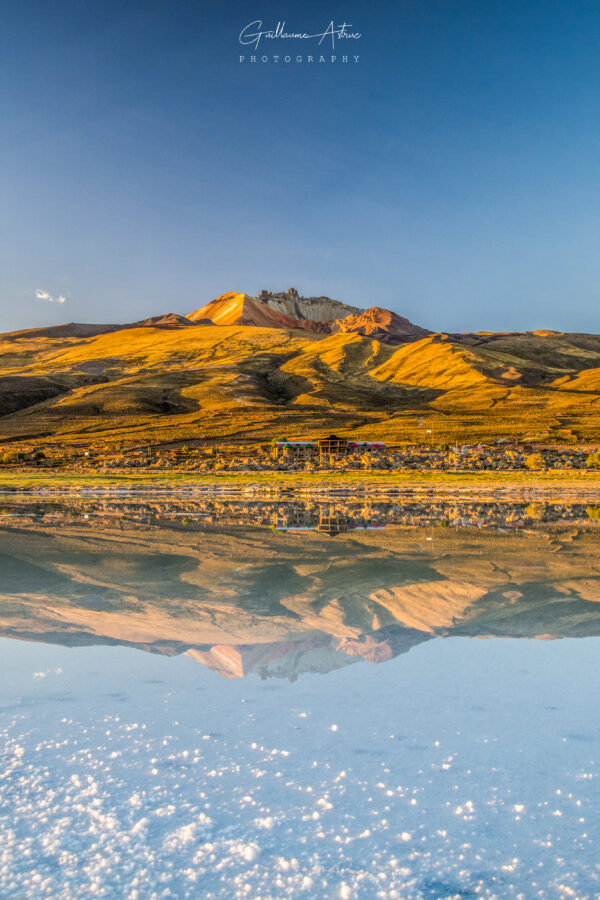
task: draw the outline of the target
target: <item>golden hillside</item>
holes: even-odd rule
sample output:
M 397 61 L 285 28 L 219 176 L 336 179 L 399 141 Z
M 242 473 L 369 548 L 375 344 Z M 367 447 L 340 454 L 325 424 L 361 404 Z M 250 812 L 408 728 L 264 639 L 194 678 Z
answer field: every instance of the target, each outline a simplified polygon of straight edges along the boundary
M 63 326 L 0 335 L 0 441 L 52 441 L 76 445 L 181 441 L 197 439 L 264 441 L 276 436 L 314 436 L 333 431 L 396 441 L 486 440 L 503 437 L 555 442 L 596 441 L 600 438 L 600 336 L 543 332 L 519 334 L 436 334 L 392 343 L 353 331 L 323 334 L 298 327 L 206 324 L 206 306 L 197 314 L 202 324 L 174 314 L 131 326 Z M 233 293 L 212 302 L 215 322 L 243 309 L 254 310 L 256 299 Z M 285 318 L 282 313 L 269 309 L 269 316 Z

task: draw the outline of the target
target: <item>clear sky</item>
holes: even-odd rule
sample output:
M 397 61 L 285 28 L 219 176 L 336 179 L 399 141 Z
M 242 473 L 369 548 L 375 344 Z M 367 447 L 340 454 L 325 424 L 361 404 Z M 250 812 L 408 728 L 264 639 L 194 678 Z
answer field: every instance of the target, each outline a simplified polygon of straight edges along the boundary
M 600 332 L 600 0 L 352 0 L 330 3 L 282 0 L 4 0 L 0 34 L 0 163 L 1 169 L 0 330 L 66 321 L 125 322 L 164 312 L 190 312 L 224 291 L 297 288 L 303 294 L 324 294 L 361 306 L 382 305 L 434 330 L 511 330 L 541 327 Z M 281 20 L 292 31 L 322 32 L 331 19 L 349 23 L 363 35 L 350 50 L 360 55 L 359 64 L 239 63 L 239 31 L 256 18 L 273 27 Z M 308 55 L 316 50 L 313 42 L 271 42 L 264 52 Z

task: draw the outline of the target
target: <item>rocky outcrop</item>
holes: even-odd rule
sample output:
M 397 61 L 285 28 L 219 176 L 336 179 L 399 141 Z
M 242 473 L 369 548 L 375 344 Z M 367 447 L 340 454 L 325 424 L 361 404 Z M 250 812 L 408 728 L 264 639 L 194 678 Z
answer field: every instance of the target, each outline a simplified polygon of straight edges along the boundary
M 318 673 L 323 674 L 359 661 L 360 654 L 347 653 L 335 638 L 317 632 L 302 639 L 293 638 L 288 640 L 254 645 L 215 645 L 206 650 L 190 649 L 185 654 L 226 678 L 241 678 L 253 674 L 265 679 L 275 677 L 295 681 L 301 673 Z
M 295 288 L 291 288 L 284 292 L 274 293 L 263 289 L 256 298 L 260 303 L 281 314 L 300 321 L 325 322 L 333 322 L 338 318 L 363 312 L 360 308 L 348 305 L 325 296 L 313 297 L 301 297 Z
M 352 332 L 368 336 L 385 343 L 400 343 L 417 340 L 427 336 L 432 333 L 389 310 L 376 306 L 355 315 L 349 315 L 336 321 L 334 330 L 347 333 Z

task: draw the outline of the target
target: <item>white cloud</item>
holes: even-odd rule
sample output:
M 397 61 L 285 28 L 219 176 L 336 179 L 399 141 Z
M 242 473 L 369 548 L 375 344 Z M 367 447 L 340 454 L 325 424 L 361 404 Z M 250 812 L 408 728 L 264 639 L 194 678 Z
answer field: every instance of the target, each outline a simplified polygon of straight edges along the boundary
M 61 667 L 54 669 L 55 670 L 50 669 L 43 671 L 35 672 L 32 677 L 36 679 L 41 679 L 53 674 L 58 675 L 62 674 L 63 671 Z
M 37 289 L 35 293 L 36 299 L 40 300 L 44 300 L 50 302 L 55 302 L 59 304 L 62 304 L 66 301 L 66 297 L 63 295 L 58 295 L 57 297 L 53 297 L 49 292 L 41 289 Z

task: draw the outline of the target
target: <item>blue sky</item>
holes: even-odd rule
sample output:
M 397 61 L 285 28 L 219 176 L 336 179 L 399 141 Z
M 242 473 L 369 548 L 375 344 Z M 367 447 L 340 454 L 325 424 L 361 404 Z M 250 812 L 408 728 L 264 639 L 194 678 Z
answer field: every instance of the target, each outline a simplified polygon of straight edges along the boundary
M 224 291 L 297 288 L 304 294 L 325 294 L 361 306 L 384 305 L 434 330 L 514 330 L 540 327 L 600 332 L 600 164 L 600 0 L 571 2 L 512 0 L 418 0 L 320 3 L 253 0 L 241 2 L 10 0 L 4 6 L 0 42 L 1 330 L 65 321 L 130 321 L 165 311 L 190 312 Z M 255 18 L 273 26 L 284 19 L 290 30 L 315 32 L 343 19 L 361 32 L 358 64 L 239 64 L 241 28 Z M 307 42 L 284 42 L 264 52 L 313 53 Z M 38 290 L 55 299 L 35 298 Z

